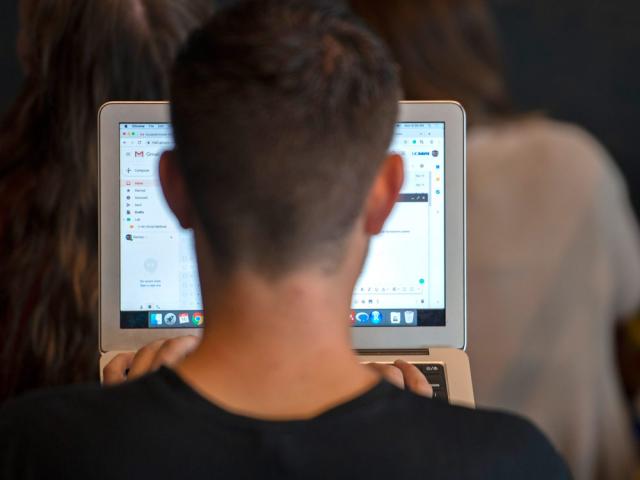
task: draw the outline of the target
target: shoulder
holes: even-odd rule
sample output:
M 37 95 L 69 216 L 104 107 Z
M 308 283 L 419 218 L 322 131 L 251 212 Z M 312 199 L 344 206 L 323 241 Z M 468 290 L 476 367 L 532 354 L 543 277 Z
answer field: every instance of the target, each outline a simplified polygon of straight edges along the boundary
M 81 437 L 83 429 L 77 427 L 83 423 L 76 421 L 77 416 L 71 413 L 94 410 L 87 407 L 98 388 L 83 386 L 58 390 L 35 392 L 6 402 L 0 409 L 0 478 L 37 478 L 45 472 L 40 470 L 44 464 L 52 471 L 57 471 L 56 466 L 74 450 L 82 445 Z M 85 432 L 91 428 L 92 421 L 86 425 Z
M 477 420 L 468 422 L 476 427 L 474 434 L 476 441 L 486 443 L 485 454 L 489 458 L 496 471 L 509 473 L 520 478 L 543 478 L 552 479 L 571 478 L 564 461 L 543 433 L 529 421 L 521 417 L 505 413 L 478 411 Z
M 76 385 L 55 388 L 33 392 L 7 402 L 0 408 L 0 452 L 7 449 L 6 438 L 24 439 L 30 443 L 37 442 L 48 443 L 57 439 L 62 441 L 61 445 L 71 446 L 91 439 L 100 432 L 108 431 L 112 427 L 117 428 L 133 421 L 143 421 L 145 416 L 143 405 L 151 403 L 150 399 L 159 383 L 153 374 L 134 382 L 115 387 L 104 388 L 97 384 Z
M 520 223 L 530 223 L 529 228 L 523 227 L 522 233 L 526 238 L 540 230 L 538 220 L 545 219 L 547 228 L 566 221 L 575 222 L 560 227 L 561 231 L 576 227 L 597 204 L 599 192 L 604 188 L 623 193 L 625 186 L 615 164 L 603 146 L 592 136 L 580 127 L 571 124 L 535 117 L 488 126 L 480 126 L 470 131 L 468 145 L 468 186 L 469 204 L 476 218 L 495 219 L 499 226 L 511 219 Z M 533 212 L 530 218 L 522 217 Z M 470 227 L 474 228 L 472 217 Z M 500 211 L 500 216 L 492 214 Z
M 118 412 L 121 416 L 126 417 L 128 413 L 136 410 L 138 404 L 146 402 L 160 391 L 167 388 L 162 372 L 156 372 L 137 380 L 113 387 L 103 387 L 97 383 L 93 384 L 71 385 L 32 392 L 25 395 L 9 401 L 0 408 L 0 428 L 20 423 L 21 419 L 29 420 L 26 425 L 45 429 L 48 425 L 56 426 L 56 422 L 77 422 L 85 425 L 88 420 L 97 423 L 104 420 L 105 415 Z
M 91 417 L 90 424 L 95 422 L 105 404 L 104 399 L 111 396 L 108 390 L 104 389 L 97 385 L 78 385 L 32 392 L 20 397 L 7 401 L 0 409 L 0 439 L 10 432 L 18 438 L 27 436 L 36 438 L 56 433 L 63 424 L 67 430 L 78 424 L 84 424 Z
M 442 442 L 458 452 L 468 460 L 465 466 L 469 471 L 459 472 L 461 477 L 474 472 L 481 478 L 536 478 L 559 479 L 570 478 L 566 465 L 549 441 L 532 423 L 522 417 L 501 412 L 452 406 L 414 396 L 408 400 L 419 430 L 433 429 L 438 432 Z
M 28 417 L 32 422 L 37 420 L 41 417 L 54 418 L 58 415 L 64 415 L 67 411 L 72 409 L 72 405 L 85 402 L 99 393 L 101 389 L 96 385 L 82 385 L 34 391 L 8 401 L 0 408 L 0 426 L 4 427 L 19 423 Z
M 109 460 L 115 457 L 124 458 L 136 451 L 144 434 L 154 430 L 157 425 L 157 409 L 167 410 L 167 402 L 161 391 L 166 388 L 157 373 L 133 382 L 112 388 L 103 388 L 98 385 L 86 385 L 70 386 L 32 393 L 8 402 L 0 408 L 0 478 L 37 478 L 46 476 L 56 478 L 63 474 L 69 478 L 87 478 L 87 473 L 101 466 L 105 468 Z M 70 458 L 75 458 L 73 465 L 68 463 Z M 77 451 L 82 451 L 83 455 L 78 458 Z
M 542 151 L 546 150 L 551 151 L 555 149 L 572 150 L 579 150 L 595 155 L 606 155 L 605 149 L 588 131 L 577 125 L 540 116 L 528 116 L 496 123 L 482 125 L 472 128 L 469 133 L 469 141 L 471 145 L 484 146 L 488 144 L 514 148 L 522 148 L 527 147 Z
M 594 179 L 604 174 L 612 162 L 610 156 L 602 144 L 588 132 L 577 125 L 539 117 L 529 117 L 498 124 L 478 127 L 469 132 L 469 148 L 470 162 L 474 162 L 473 156 L 479 156 L 484 163 L 486 157 L 500 159 L 543 170 L 548 177 L 550 173 L 565 173 L 573 178 Z

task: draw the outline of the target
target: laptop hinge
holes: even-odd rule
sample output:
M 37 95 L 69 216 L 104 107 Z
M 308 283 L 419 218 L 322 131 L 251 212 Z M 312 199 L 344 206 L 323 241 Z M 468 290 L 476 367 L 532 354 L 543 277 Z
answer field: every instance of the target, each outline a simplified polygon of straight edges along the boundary
M 429 355 L 429 348 L 419 348 L 417 349 L 387 349 L 383 350 L 375 349 L 357 349 L 356 352 L 360 355 L 377 356 L 386 356 L 390 355 L 394 356 L 421 355 Z

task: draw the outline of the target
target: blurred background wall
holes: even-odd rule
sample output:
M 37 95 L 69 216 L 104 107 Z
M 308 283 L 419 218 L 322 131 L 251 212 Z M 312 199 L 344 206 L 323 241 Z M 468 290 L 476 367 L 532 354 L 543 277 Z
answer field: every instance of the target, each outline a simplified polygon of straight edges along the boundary
M 540 109 L 558 119 L 570 120 L 583 126 L 596 135 L 607 147 L 624 172 L 630 187 L 636 212 L 640 214 L 640 160 L 638 145 L 634 142 L 639 131 L 636 123 L 640 109 L 640 35 L 637 30 L 640 23 L 640 2 L 634 0 L 490 0 L 502 39 L 507 60 L 507 71 L 510 88 L 518 108 L 522 110 Z
M 634 0 L 489 0 L 493 8 L 507 57 L 507 72 L 516 106 L 520 111 L 539 110 L 559 119 L 569 120 L 584 126 L 603 141 L 622 169 L 630 187 L 636 212 L 640 213 L 640 160 L 635 139 L 637 135 L 636 116 L 640 111 L 640 35 L 636 32 L 640 21 L 640 2 Z M 0 3 L 0 114 L 4 113 L 18 90 L 21 77 L 15 50 L 15 40 L 17 33 L 17 1 L 5 0 Z
M 20 70 L 16 54 L 16 37 L 18 30 L 17 0 L 5 0 L 0 3 L 0 114 L 4 114 L 10 103 L 17 92 L 20 84 L 21 78 Z

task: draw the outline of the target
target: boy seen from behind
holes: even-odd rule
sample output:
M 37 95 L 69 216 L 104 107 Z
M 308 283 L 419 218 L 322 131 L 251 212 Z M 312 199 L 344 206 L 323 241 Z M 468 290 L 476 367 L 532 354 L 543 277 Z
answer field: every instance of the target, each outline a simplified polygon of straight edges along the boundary
M 33 395 L 6 406 L 0 413 L 0 471 L 2 478 L 129 478 L 134 476 L 172 478 L 416 478 L 567 478 L 566 467 L 543 436 L 526 421 L 505 415 L 450 406 L 391 386 L 371 367 L 360 364 L 351 346 L 349 317 L 352 291 L 365 259 L 370 238 L 380 232 L 403 183 L 402 158 L 387 151 L 395 125 L 400 88 L 395 66 L 381 42 L 347 14 L 334 7 L 320 7 L 290 0 L 249 0 L 219 12 L 203 29 L 193 34 L 174 66 L 172 88 L 172 119 L 176 148 L 161 159 L 160 175 L 166 199 L 184 228 L 193 228 L 207 322 L 198 348 L 172 369 L 164 367 L 133 382 L 104 390 L 96 386 L 72 387 Z M 408 387 L 421 391 L 424 378 L 409 364 L 398 364 Z

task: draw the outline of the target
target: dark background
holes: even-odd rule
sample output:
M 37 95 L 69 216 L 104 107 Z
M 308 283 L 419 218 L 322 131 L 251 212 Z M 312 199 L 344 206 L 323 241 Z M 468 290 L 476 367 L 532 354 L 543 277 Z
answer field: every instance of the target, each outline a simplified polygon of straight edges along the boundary
M 637 212 L 640 212 L 640 165 L 634 140 L 638 133 L 634 114 L 640 110 L 640 2 L 634 0 L 490 0 L 504 45 L 509 83 L 517 108 L 522 111 L 540 110 L 555 118 L 579 123 L 593 133 L 605 144 L 625 173 Z M 21 78 L 15 51 L 15 40 L 17 33 L 17 2 L 4 0 L 0 4 L 0 113 L 4 113 L 18 90 Z
M 634 142 L 638 132 L 636 115 L 640 110 L 640 2 L 636 0 L 491 0 L 506 56 L 509 87 L 519 110 L 540 109 L 553 117 L 578 123 L 594 134 L 604 143 L 624 172 L 630 188 L 636 212 L 640 214 L 640 165 L 637 146 Z
M 17 10 L 17 2 L 14 0 L 4 0 L 0 2 L 0 113 L 4 114 L 19 88 L 21 78 L 19 65 L 16 54 L 16 38 L 18 29 Z

